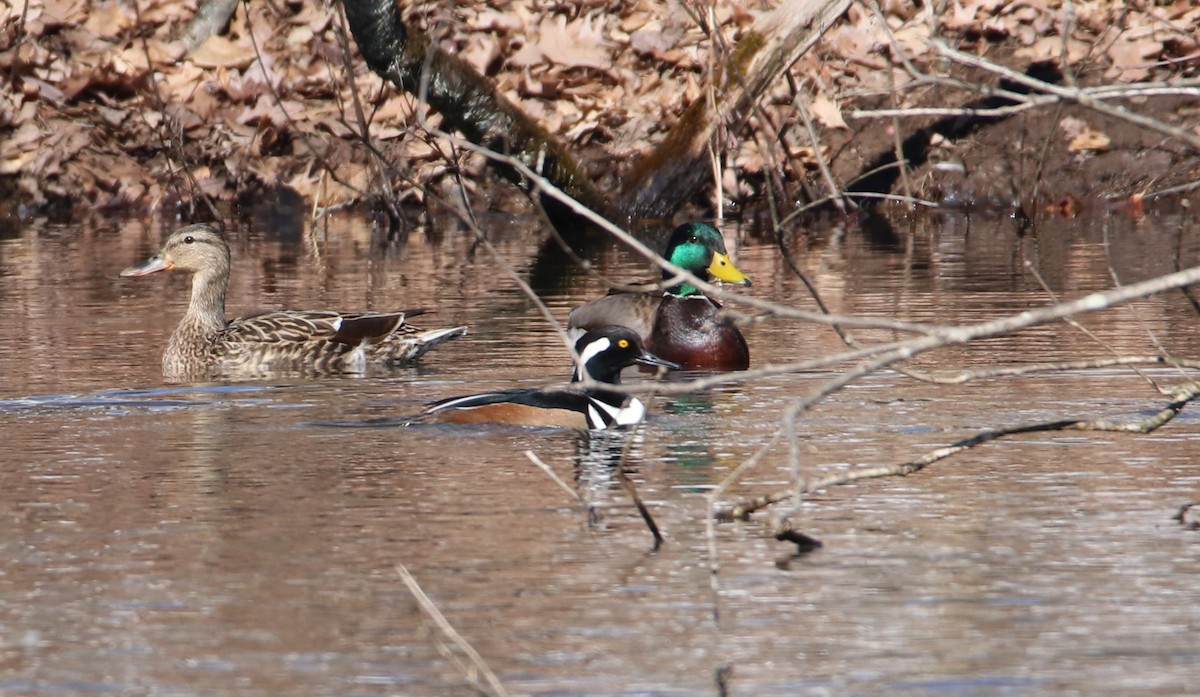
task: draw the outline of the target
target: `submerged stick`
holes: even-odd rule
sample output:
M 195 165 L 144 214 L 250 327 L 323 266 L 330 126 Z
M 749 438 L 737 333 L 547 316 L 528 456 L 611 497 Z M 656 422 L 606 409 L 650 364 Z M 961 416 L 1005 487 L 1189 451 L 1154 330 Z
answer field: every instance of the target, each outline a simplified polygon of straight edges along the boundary
M 421 608 L 433 621 L 438 630 L 469 659 L 471 669 L 466 671 L 465 677 L 473 685 L 488 694 L 497 697 L 508 697 L 508 693 L 503 686 L 478 653 L 453 627 L 432 601 L 423 591 L 415 579 L 403 564 L 397 563 L 395 569 Z M 477 675 L 482 676 L 486 684 L 481 684 Z M 478 671 L 476 676 L 473 671 Z
M 653 517 L 641 498 L 634 484 L 627 474 L 623 462 L 618 462 L 614 470 L 615 476 L 631 499 L 653 536 L 655 550 L 662 545 L 664 539 Z

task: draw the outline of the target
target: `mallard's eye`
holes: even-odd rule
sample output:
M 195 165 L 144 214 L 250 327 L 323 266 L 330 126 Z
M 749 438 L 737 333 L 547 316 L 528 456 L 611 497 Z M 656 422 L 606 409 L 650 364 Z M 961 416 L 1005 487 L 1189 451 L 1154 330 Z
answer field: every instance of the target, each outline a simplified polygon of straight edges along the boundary
M 184 243 L 187 244 L 191 244 L 195 242 L 195 238 L 192 236 L 186 236 L 184 239 Z
M 630 347 L 630 342 L 626 339 L 620 339 L 618 342 L 618 346 L 623 349 Z

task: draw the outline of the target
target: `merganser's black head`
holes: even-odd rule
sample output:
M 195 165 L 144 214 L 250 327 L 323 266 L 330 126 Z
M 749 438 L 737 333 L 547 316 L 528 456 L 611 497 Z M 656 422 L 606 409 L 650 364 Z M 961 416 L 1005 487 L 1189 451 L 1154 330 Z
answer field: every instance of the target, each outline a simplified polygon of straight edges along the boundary
M 620 372 L 625 368 L 638 363 L 646 365 L 661 366 L 671 369 L 679 369 L 678 365 L 654 355 L 645 349 L 641 339 L 636 332 L 623 326 L 611 325 L 589 331 L 577 340 L 575 350 L 579 357 L 579 362 L 585 368 L 588 375 L 595 381 L 616 384 L 620 383 Z M 582 377 L 577 363 L 573 381 L 581 381 Z

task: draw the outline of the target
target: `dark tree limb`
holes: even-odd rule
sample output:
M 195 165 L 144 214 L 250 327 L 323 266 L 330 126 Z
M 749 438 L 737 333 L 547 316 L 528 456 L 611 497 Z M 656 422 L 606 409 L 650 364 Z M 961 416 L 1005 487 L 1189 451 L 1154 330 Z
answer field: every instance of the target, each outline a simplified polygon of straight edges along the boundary
M 461 131 L 468 140 L 492 150 L 514 157 L 573 197 L 599 213 L 612 213 L 611 202 L 595 188 L 591 180 L 564 146 L 499 92 L 491 81 L 462 60 L 434 46 L 429 36 L 404 24 L 393 0 L 342 0 L 351 31 L 365 60 L 372 70 L 415 96 L 423 92 L 429 106 L 443 116 L 448 129 Z M 560 222 L 574 222 L 575 216 L 553 199 L 542 196 L 542 203 L 558 229 L 564 229 Z M 503 175 L 530 193 L 534 186 L 511 168 L 498 165 Z
M 449 130 L 457 130 L 473 143 L 515 158 L 567 194 L 608 218 L 667 217 L 706 186 L 710 169 L 705 165 L 708 147 L 719 127 L 739 128 L 768 89 L 844 13 L 851 0 L 786 0 L 780 7 L 760 18 L 734 49 L 728 63 L 713 74 L 714 98 L 694 102 L 665 140 L 629 172 L 620 200 L 599 190 L 564 145 L 497 91 L 493 83 L 460 59 L 435 47 L 429 36 L 403 23 L 393 0 L 341 0 L 353 35 L 370 69 L 414 95 L 422 94 L 429 106 L 442 115 Z M 558 230 L 570 239 L 577 239 L 578 217 L 552 197 L 538 196 Z M 511 166 L 496 165 L 505 176 L 537 196 L 537 185 L 520 176 Z

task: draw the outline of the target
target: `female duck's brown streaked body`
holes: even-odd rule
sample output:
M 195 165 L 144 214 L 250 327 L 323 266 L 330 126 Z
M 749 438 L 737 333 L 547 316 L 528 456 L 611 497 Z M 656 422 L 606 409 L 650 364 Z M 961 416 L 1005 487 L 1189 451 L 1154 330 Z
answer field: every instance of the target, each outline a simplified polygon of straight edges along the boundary
M 615 292 L 574 309 L 568 319 L 569 327 L 577 331 L 613 324 L 629 327 L 642 336 L 649 351 L 686 369 L 727 371 L 748 369 L 749 351 L 745 339 L 732 321 L 721 314 L 721 306 L 690 283 L 683 282 L 666 289 L 661 295 L 644 292 Z M 721 233 L 714 226 L 700 222 L 690 222 L 677 227 L 669 240 L 664 257 L 676 265 L 705 280 L 715 279 L 730 283 L 749 286 L 751 282 L 730 262 Z M 663 280 L 673 278 L 673 273 L 663 270 Z
M 195 380 L 224 375 L 258 374 L 283 371 L 320 372 L 362 372 L 369 363 L 395 364 L 416 359 L 442 341 L 465 333 L 465 326 L 424 331 L 407 323 L 406 318 L 423 313 L 424 309 L 379 313 L 344 313 L 332 311 L 278 311 L 226 321 L 225 298 L 231 269 L 229 248 L 222 236 L 209 224 L 195 224 L 173 232 L 160 252 L 145 262 L 121 271 L 121 276 L 136 277 L 167 270 L 181 270 L 193 274 L 191 299 L 187 310 L 170 339 L 162 359 L 163 376 L 173 381 Z
M 446 399 L 430 404 L 418 419 L 461 424 L 498 423 L 520 426 L 574 428 L 581 430 L 600 430 L 637 424 L 645 417 L 645 407 L 637 398 L 627 394 L 602 388 L 545 390 L 528 388 L 470 395 Z M 627 327 L 611 326 L 589 331 L 579 338 L 575 347 L 582 368 L 576 367 L 572 382 L 582 382 L 584 370 L 593 381 L 619 385 L 621 370 L 636 363 L 671 368 L 679 367 L 646 351 L 637 335 Z

